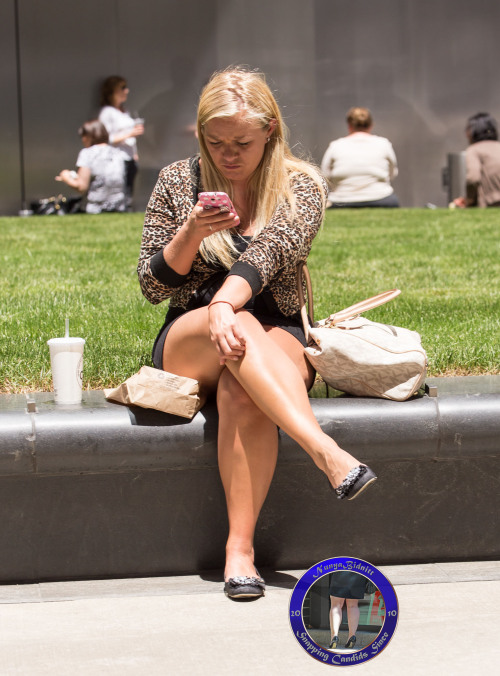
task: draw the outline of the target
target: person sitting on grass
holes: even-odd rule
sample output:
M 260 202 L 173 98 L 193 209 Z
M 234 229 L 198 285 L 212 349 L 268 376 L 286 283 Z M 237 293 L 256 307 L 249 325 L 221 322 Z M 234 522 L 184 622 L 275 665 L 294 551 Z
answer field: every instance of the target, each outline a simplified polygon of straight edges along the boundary
M 375 474 L 324 433 L 313 414 L 307 394 L 315 375 L 304 353 L 305 340 L 300 317 L 296 280 L 296 264 L 306 258 L 323 219 L 327 186 L 316 167 L 295 157 L 289 148 L 280 110 L 262 74 L 237 67 L 214 74 L 200 96 L 197 121 L 200 155 L 163 168 L 146 210 L 138 272 L 143 295 L 155 305 L 170 297 L 169 309 L 153 348 L 153 365 L 168 372 L 197 379 L 204 393 L 215 393 L 219 417 L 218 438 L 218 462 L 227 503 L 229 532 L 226 548 L 225 592 L 231 599 L 263 596 L 265 584 L 255 568 L 253 542 L 256 523 L 274 473 L 278 450 L 278 427 L 299 443 L 323 472 L 339 498 L 352 499 L 376 479 Z M 225 191 L 231 198 L 234 210 L 204 209 L 197 196 L 202 191 Z
M 332 142 L 327 149 L 322 160 L 321 168 L 331 187 L 327 203 L 328 208 L 343 207 L 399 207 L 399 201 L 390 182 L 398 175 L 397 161 L 392 145 L 388 139 L 372 134 L 373 120 L 371 113 L 367 108 L 355 107 L 348 110 L 347 117 L 348 135 Z
M 466 195 L 453 200 L 455 205 L 461 208 L 477 206 L 482 207 L 500 207 L 500 143 L 498 139 L 498 128 L 495 120 L 489 113 L 478 113 L 467 119 L 466 134 L 470 144 L 466 150 L 465 156 L 466 160 Z
M 92 120 L 84 123 L 78 131 L 84 147 L 79 153 L 76 164 L 78 171 L 62 170 L 55 180 L 64 182 L 71 187 L 86 195 L 86 212 L 92 214 L 98 214 L 102 212 L 122 212 L 126 210 L 125 182 L 125 162 L 123 154 L 120 150 L 108 144 L 108 134 L 103 124 L 97 120 Z

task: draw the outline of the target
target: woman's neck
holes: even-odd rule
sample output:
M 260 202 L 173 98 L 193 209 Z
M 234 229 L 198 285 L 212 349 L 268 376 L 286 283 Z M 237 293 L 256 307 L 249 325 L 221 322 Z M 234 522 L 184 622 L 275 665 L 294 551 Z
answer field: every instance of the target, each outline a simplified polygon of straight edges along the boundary
M 251 207 L 248 198 L 248 189 L 246 183 L 233 183 L 233 203 L 240 219 L 240 224 L 238 227 L 238 231 L 240 234 L 251 235 L 253 228 L 253 221 L 255 214 L 251 213 Z

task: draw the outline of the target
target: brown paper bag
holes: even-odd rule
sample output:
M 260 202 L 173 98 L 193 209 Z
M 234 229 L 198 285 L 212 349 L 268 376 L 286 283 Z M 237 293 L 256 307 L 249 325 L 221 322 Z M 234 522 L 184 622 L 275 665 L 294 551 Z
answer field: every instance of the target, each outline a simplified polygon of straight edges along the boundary
M 115 389 L 104 389 L 105 397 L 109 400 L 125 404 L 131 404 L 145 408 L 149 408 L 188 418 L 192 418 L 204 403 L 204 398 L 200 397 L 198 380 L 180 376 L 144 365 L 137 373 L 133 375 Z

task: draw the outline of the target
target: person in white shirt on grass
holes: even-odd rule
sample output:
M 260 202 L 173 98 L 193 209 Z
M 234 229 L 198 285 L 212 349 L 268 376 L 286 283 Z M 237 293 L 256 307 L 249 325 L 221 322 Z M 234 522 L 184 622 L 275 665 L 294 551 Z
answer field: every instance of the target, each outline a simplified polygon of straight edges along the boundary
M 125 162 L 123 154 L 120 150 L 108 144 L 108 134 L 103 124 L 97 120 L 91 120 L 84 123 L 78 131 L 84 147 L 79 153 L 76 164 L 78 171 L 64 169 L 54 179 L 65 183 L 87 196 L 85 213 L 98 214 L 104 212 L 121 212 L 126 211 L 125 178 Z
M 327 207 L 399 207 L 399 202 L 390 182 L 398 175 L 397 161 L 392 145 L 388 139 L 372 134 L 373 120 L 370 112 L 367 108 L 355 107 L 349 110 L 346 117 L 349 134 L 332 142 L 324 154 L 321 165 L 322 173 L 328 181 L 330 189 L 328 197 Z

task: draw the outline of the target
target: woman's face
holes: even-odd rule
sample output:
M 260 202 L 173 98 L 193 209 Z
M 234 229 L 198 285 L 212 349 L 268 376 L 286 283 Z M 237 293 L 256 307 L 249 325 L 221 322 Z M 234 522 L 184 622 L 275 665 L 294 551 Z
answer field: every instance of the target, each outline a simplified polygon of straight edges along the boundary
M 262 159 L 267 140 L 272 134 L 276 125 L 276 120 L 271 120 L 267 128 L 263 128 L 254 122 L 247 120 L 244 113 L 239 113 L 231 117 L 215 118 L 206 123 L 204 130 L 204 136 L 207 147 L 213 162 L 225 178 L 236 183 L 246 183 L 250 177 L 259 165 Z
M 119 107 L 126 102 L 129 93 L 129 89 L 126 83 L 122 83 L 115 88 L 112 98 L 114 107 Z

